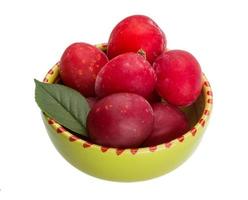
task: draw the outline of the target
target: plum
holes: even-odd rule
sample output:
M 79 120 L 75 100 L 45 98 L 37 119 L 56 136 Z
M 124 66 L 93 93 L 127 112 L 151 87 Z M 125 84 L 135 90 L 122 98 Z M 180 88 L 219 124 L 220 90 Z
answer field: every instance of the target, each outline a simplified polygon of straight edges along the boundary
M 146 61 L 144 57 L 136 53 L 129 52 L 129 53 L 122 54 L 114 58 L 107 63 L 101 70 L 98 74 L 96 79 L 95 88 L 96 95 L 99 97 L 103 97 L 113 93 L 124 92 L 129 92 L 138 94 L 146 98 L 151 94 L 155 87 L 156 81 L 156 77 L 155 72 L 148 61 Z
M 140 15 L 134 15 L 128 17 L 124 19 L 115 26 L 111 33 L 108 43 L 107 55 L 111 59 L 116 56 L 123 53 L 130 52 L 136 52 L 142 49 L 146 54 L 147 60 L 151 63 L 163 52 L 166 47 L 166 38 L 164 33 L 154 21 L 150 18 L 146 16 Z
M 165 52 L 160 56 L 156 60 L 153 65 L 157 76 L 157 80 L 156 89 L 161 97 L 165 99 L 168 102 L 174 105 L 179 106 L 186 106 L 190 105 L 197 99 L 200 94 L 202 87 L 203 82 L 202 79 L 202 73 L 201 68 L 198 62 L 193 55 L 186 51 L 182 50 L 172 50 Z
M 131 148 L 138 147 L 142 144 L 152 131 L 154 118 L 152 108 L 148 102 L 142 97 L 136 94 L 130 93 L 117 93 L 108 96 L 102 99 L 95 104 L 89 113 L 87 120 L 87 130 L 88 130 L 90 139 L 95 143 L 101 145 L 110 147 L 123 148 Z
M 153 109 L 154 115 L 154 126 L 152 131 L 150 135 L 143 144 L 143 146 L 152 146 L 164 143 L 165 142 L 169 142 L 174 139 L 181 136 L 189 130 L 189 124 L 185 115 L 185 114 L 176 107 L 167 103 L 156 103 L 151 105 Z
M 64 52 L 61 58 L 60 63 L 60 75 L 62 80 L 64 84 L 80 92 L 83 96 L 87 97 L 91 96 L 95 96 L 95 91 L 94 86 L 96 77 L 101 68 L 108 62 L 107 56 L 100 50 L 94 46 L 86 43 L 74 43 L 69 46 Z

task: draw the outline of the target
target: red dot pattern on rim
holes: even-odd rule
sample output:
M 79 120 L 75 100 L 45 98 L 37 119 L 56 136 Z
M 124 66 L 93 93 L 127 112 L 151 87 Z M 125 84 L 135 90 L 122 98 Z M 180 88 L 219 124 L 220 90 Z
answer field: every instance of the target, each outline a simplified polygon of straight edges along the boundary
M 125 151 L 125 149 L 121 149 L 117 148 L 116 150 L 116 154 L 119 156 L 121 154 Z
M 83 142 L 83 147 L 86 148 L 93 146 L 92 145 L 92 143 L 86 142 L 84 144 Z
M 172 144 L 171 142 L 168 142 L 164 144 L 166 148 L 170 148 Z
M 212 104 L 213 103 L 212 99 L 208 99 L 207 102 L 207 103 Z
M 50 75 L 54 73 L 54 69 L 58 67 L 59 63 L 57 63 L 52 69 L 53 72 L 47 73 L 46 77 L 44 78 L 43 82 L 48 82 L 48 79 Z M 56 127 L 56 132 L 60 134 L 61 135 L 66 131 L 63 127 L 58 124 L 56 124 L 60 126 L 58 127 Z M 85 148 L 90 148 L 93 144 L 84 141 L 78 138 L 83 144 L 82 146 Z M 52 119 L 48 117 L 47 118 L 47 123 L 52 126 L 55 126 L 56 123 L 57 122 Z M 106 152 L 111 148 L 107 147 L 100 146 L 100 148 L 101 152 L 105 153 Z M 195 136 L 197 132 L 197 128 L 193 127 L 190 131 L 191 135 L 194 136 Z M 164 147 L 166 148 L 170 148 L 172 146 L 173 142 L 166 142 L 168 143 L 164 143 Z M 122 154 L 125 150 L 126 149 L 116 149 L 116 154 L 118 155 Z M 157 146 L 152 146 L 154 147 L 148 147 L 149 151 L 154 152 L 157 150 Z M 138 153 L 138 149 L 130 149 L 130 152 L 134 155 Z M 211 89 L 208 81 L 205 81 L 204 84 L 205 87 L 209 87 L 209 89 Z M 204 110 L 203 114 L 205 115 L 209 115 L 210 113 L 210 111 L 208 110 Z M 207 99 L 207 103 L 212 104 L 212 99 Z M 207 92 L 207 96 L 212 97 L 212 90 L 211 93 L 208 93 Z M 199 120 L 198 124 L 202 125 L 202 123 L 205 125 L 205 121 L 203 122 L 199 123 L 201 122 Z M 71 133 L 71 135 L 68 139 L 70 142 L 70 138 L 74 136 Z M 211 96 L 209 95 L 211 94 Z
M 204 119 L 200 119 L 199 122 L 199 123 L 203 128 L 205 125 L 205 120 Z
M 208 110 L 204 110 L 203 114 L 204 112 L 204 115 L 208 115 L 206 116 L 210 115 L 210 111 Z
M 213 96 L 212 93 L 212 91 L 207 91 L 207 95 L 212 96 Z
M 62 127 L 59 127 L 57 130 L 58 135 L 59 134 L 65 131 L 66 130 Z
M 49 118 L 48 123 L 51 124 L 49 125 L 54 124 L 54 120 L 50 119 Z
M 48 74 L 52 75 L 54 72 L 51 68 L 48 72 Z
M 102 46 L 102 49 L 107 49 L 108 45 L 109 44 L 102 44 L 101 48 Z
M 73 135 L 69 137 L 69 141 L 72 142 L 73 142 L 79 139 L 79 138 Z
M 177 139 L 179 142 L 183 142 L 184 140 L 184 135 L 180 136 L 182 137 L 177 138 Z
M 106 152 L 109 148 L 110 147 L 107 147 L 101 146 L 101 150 L 102 152 Z
M 205 81 L 204 84 L 206 87 L 210 87 L 210 85 L 208 81 Z
M 149 146 L 149 151 L 153 152 L 157 150 L 157 146 L 151 146 L 150 148 Z
M 196 128 L 192 128 L 190 131 L 193 137 L 194 135 L 195 137 L 197 130 Z
M 130 152 L 134 155 L 138 152 L 138 148 L 133 148 L 135 149 L 130 149 Z

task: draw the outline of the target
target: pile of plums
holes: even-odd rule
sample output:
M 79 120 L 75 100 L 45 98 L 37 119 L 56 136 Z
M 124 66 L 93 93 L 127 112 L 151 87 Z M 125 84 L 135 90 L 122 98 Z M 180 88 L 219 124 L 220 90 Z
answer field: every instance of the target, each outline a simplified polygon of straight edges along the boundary
M 151 146 L 171 141 L 185 133 L 189 130 L 189 124 L 185 114 L 178 108 L 188 106 L 195 102 L 200 94 L 202 87 L 202 74 L 200 66 L 198 62 L 193 55 L 183 50 L 166 50 L 166 39 L 165 35 L 158 25 L 149 17 L 141 15 L 134 15 L 126 18 L 117 24 L 112 31 L 109 39 L 106 53 L 92 45 L 85 43 L 75 43 L 69 46 L 64 52 L 60 61 L 60 76 L 64 84 L 78 91 L 85 97 L 86 97 L 91 108 L 87 118 L 87 128 L 90 141 L 107 147 L 126 148 L 133 148 Z

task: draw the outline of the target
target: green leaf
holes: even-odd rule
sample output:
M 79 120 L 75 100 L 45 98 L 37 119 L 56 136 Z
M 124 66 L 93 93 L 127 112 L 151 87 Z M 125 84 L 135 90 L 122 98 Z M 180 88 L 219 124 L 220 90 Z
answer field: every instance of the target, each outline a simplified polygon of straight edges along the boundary
M 86 120 L 89 110 L 89 106 L 86 100 L 80 93 L 75 90 L 60 84 L 53 84 L 43 83 L 35 79 L 36 88 L 35 89 L 35 99 L 40 109 L 54 119 L 59 123 L 65 127 L 77 133 L 82 135 L 87 136 L 86 125 Z

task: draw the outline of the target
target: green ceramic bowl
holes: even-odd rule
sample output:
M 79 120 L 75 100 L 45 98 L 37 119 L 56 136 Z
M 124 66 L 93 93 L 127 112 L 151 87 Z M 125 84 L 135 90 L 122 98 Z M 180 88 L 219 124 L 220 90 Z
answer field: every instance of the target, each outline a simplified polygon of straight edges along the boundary
M 203 75 L 204 83 L 201 95 L 195 103 L 184 111 L 190 120 L 191 126 L 191 130 L 186 133 L 181 137 L 170 142 L 151 147 L 130 149 L 122 149 L 103 147 L 86 141 L 77 137 L 63 128 L 62 126 L 44 114 L 42 116 L 45 125 L 50 138 L 56 148 L 59 152 L 67 161 L 80 170 L 90 175 L 100 178 L 115 181 L 137 181 L 149 179 L 160 176 L 173 170 L 183 163 L 192 153 L 198 145 L 202 137 L 209 119 L 212 107 L 212 92 L 208 81 Z M 45 82 L 52 83 L 56 82 L 59 78 L 59 64 L 56 64 L 47 74 L 43 81 Z M 105 50 L 107 46 L 103 45 L 97 45 L 100 49 Z

